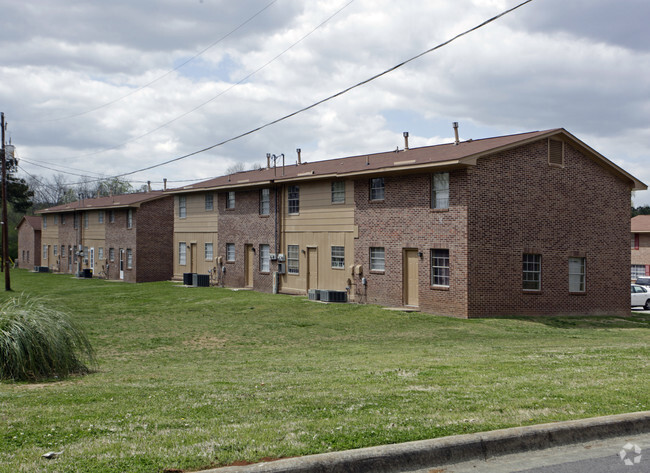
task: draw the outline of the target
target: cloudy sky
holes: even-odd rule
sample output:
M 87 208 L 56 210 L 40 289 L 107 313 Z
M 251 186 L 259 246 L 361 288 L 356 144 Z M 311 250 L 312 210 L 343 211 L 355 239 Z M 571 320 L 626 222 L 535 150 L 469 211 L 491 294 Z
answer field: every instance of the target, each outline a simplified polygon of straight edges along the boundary
M 135 0 L 0 0 L 0 104 L 22 168 L 19 174 L 47 177 L 64 173 L 72 184 L 83 177 L 111 176 L 145 168 L 209 147 L 282 117 L 377 74 L 519 4 L 521 0 Z M 650 184 L 650 28 L 650 2 L 644 0 L 535 0 L 502 18 L 345 95 L 255 133 L 182 160 L 128 176 L 137 187 L 150 179 L 154 188 L 161 188 L 163 177 L 174 187 L 224 174 L 228 168 L 241 161 L 247 168 L 266 162 L 266 153 L 285 154 L 288 162 L 295 162 L 296 148 L 301 148 L 303 160 L 312 161 L 403 148 L 402 131 L 409 131 L 411 148 L 453 141 L 452 121 L 459 121 L 461 140 L 563 127 L 644 182 Z M 634 205 L 650 204 L 650 190 L 635 194 Z

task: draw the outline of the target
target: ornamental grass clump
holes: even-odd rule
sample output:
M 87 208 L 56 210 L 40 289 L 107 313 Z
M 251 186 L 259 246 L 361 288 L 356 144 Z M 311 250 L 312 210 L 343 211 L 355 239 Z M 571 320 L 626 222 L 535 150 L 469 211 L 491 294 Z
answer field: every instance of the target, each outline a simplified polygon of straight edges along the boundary
M 88 373 L 95 362 L 94 352 L 89 341 L 81 329 L 75 325 L 66 313 L 46 306 L 39 300 L 23 296 L 6 300 L 0 307 L 0 379 L 23 380 L 37 380 L 56 377 L 62 378 L 74 373 Z

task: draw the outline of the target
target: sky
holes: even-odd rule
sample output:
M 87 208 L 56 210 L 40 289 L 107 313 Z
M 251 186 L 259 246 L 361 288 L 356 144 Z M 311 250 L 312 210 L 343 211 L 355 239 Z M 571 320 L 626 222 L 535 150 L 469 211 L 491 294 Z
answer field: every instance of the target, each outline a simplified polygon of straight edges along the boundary
M 266 164 L 266 154 L 285 155 L 287 163 L 295 163 L 298 147 L 305 162 L 404 148 L 403 132 L 408 130 L 410 148 L 454 141 L 452 122 L 460 122 L 460 140 L 474 139 L 562 127 L 646 184 L 650 184 L 650 44 L 650 2 L 643 0 L 534 0 L 493 22 L 348 93 L 285 120 L 219 146 L 213 146 L 277 120 L 395 66 L 515 6 L 523 0 L 161 0 L 32 0 L 28 1 L 0 0 L 0 110 L 6 114 L 7 137 L 16 148 L 21 177 L 51 178 L 60 173 L 71 183 L 123 174 L 137 187 L 148 181 L 159 190 L 165 177 L 172 188 L 222 175 L 240 162 L 247 168 Z M 632 205 L 650 205 L 650 191 L 637 191 Z M 210 147 L 207 151 L 162 166 L 152 167 Z

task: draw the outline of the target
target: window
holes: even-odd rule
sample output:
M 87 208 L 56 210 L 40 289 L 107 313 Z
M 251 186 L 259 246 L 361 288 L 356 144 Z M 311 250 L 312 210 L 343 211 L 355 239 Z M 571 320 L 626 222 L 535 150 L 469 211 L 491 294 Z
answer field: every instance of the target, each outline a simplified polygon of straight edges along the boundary
M 109 260 L 110 262 L 114 262 L 115 260 L 115 249 L 113 248 L 109 248 Z
M 385 249 L 382 247 L 370 247 L 370 271 L 385 271 Z
M 64 225 L 66 222 L 66 217 L 63 213 L 61 216 L 61 225 Z
M 635 280 L 640 277 L 644 277 L 646 276 L 645 265 L 639 265 L 633 264 L 631 267 L 631 280 Z
M 299 186 L 288 186 L 288 214 L 299 214 Z
M 133 265 L 133 259 L 132 248 L 131 250 L 130 248 L 126 250 L 127 254 L 127 269 L 132 269 Z
M 431 284 L 434 286 L 442 286 L 449 287 L 450 280 L 449 251 L 448 249 L 433 249 L 431 252 Z
M 632 233 L 631 244 L 631 249 L 638 250 L 639 248 L 639 234 L 634 233 L 633 235 Z
M 585 292 L 585 257 L 569 257 L 569 292 Z
M 374 201 L 375 200 L 384 200 L 385 196 L 385 189 L 384 178 L 374 178 L 370 180 L 370 200 Z
M 234 209 L 235 207 L 235 192 L 230 190 L 227 194 L 226 207 L 226 209 Z
M 56 225 L 58 224 L 58 215 L 54 214 L 56 215 L 53 215 L 53 224 Z
M 260 190 L 260 204 L 259 211 L 260 215 L 270 215 L 270 189 L 265 188 Z
M 78 228 L 79 224 L 79 215 L 75 213 L 73 219 L 73 226 L 76 230 Z
M 213 243 L 209 242 L 211 243 L 205 243 L 204 252 L 204 256 L 205 260 L 212 261 L 213 257 Z
M 345 181 L 335 181 L 331 183 L 331 203 L 345 203 Z
M 28 263 L 30 260 L 30 252 L 28 249 L 26 253 L 27 261 Z
M 186 253 L 187 247 L 185 242 L 179 242 L 179 265 L 186 265 Z
M 214 207 L 213 198 L 213 194 L 211 193 L 207 193 L 209 194 L 205 194 L 205 211 L 213 211 Z
M 57 245 L 53 245 L 53 256 L 56 257 L 58 256 L 58 247 Z
M 449 206 L 449 172 L 442 172 L 440 173 L 434 173 L 432 181 L 432 200 L 431 205 L 433 209 L 447 209 Z
M 45 215 L 42 220 L 43 225 L 43 229 L 47 229 L 47 216 Z
M 259 262 L 260 272 L 270 272 L 270 248 L 268 244 L 261 244 L 259 248 Z
M 548 163 L 552 165 L 560 166 L 564 166 L 564 141 L 559 140 L 548 139 Z
M 83 217 L 83 224 L 84 228 L 88 228 L 89 224 L 89 214 L 88 212 L 84 212 Z
M 127 214 L 127 228 L 130 229 L 133 227 L 133 211 L 132 209 L 128 209 Z
M 287 270 L 288 274 L 299 274 L 299 245 L 288 245 L 287 250 Z
M 98 258 L 100 261 L 104 259 L 104 251 L 103 247 L 99 247 L 98 250 Z
M 48 247 L 47 245 L 43 245 L 43 254 L 42 259 L 47 259 L 47 253 L 48 253 L 47 251 Z
M 104 222 L 104 212 L 103 210 L 99 210 L 98 215 L 98 223 L 103 224 Z
M 345 267 L 345 248 L 342 246 L 331 246 L 331 268 L 342 269 Z
M 227 243 L 226 246 L 226 261 L 230 262 L 234 262 L 235 260 L 235 244 L 233 243 Z
M 115 214 L 114 210 L 110 210 L 109 213 L 109 223 L 114 223 L 115 221 Z
M 65 245 L 61 245 L 60 254 L 61 258 L 65 258 Z
M 25 250 L 22 250 L 22 261 L 25 261 Z
M 539 291 L 541 288 L 541 255 L 537 254 L 523 254 L 523 290 L 530 291 Z
M 179 218 L 186 218 L 186 196 L 179 196 L 179 207 L 178 212 Z

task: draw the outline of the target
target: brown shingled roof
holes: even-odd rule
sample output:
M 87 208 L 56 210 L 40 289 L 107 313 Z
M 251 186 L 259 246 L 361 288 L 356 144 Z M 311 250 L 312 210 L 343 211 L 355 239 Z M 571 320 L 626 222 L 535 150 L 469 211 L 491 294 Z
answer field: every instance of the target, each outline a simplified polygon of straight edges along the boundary
M 272 182 L 295 181 L 404 171 L 427 168 L 464 166 L 476 164 L 476 159 L 491 154 L 552 136 L 559 135 L 582 149 L 601 164 L 630 180 L 636 189 L 647 189 L 645 185 L 563 129 L 554 129 L 482 139 L 463 141 L 457 145 L 453 143 L 342 158 L 298 164 L 293 164 L 262 169 L 242 172 L 219 177 L 168 191 L 172 193 L 181 193 L 211 189 L 246 187 L 252 187 Z
M 41 218 L 37 216 L 29 216 L 25 215 L 21 220 L 15 228 L 19 228 L 24 221 L 25 221 L 35 230 L 41 231 Z
M 637 215 L 631 219 L 631 232 L 636 233 L 641 233 L 650 232 L 650 215 Z
M 48 208 L 37 212 L 38 214 L 42 214 L 90 209 L 105 209 L 131 207 L 137 207 L 144 202 L 157 199 L 165 196 L 164 191 L 153 191 L 141 193 L 125 194 L 112 196 L 81 200 Z

